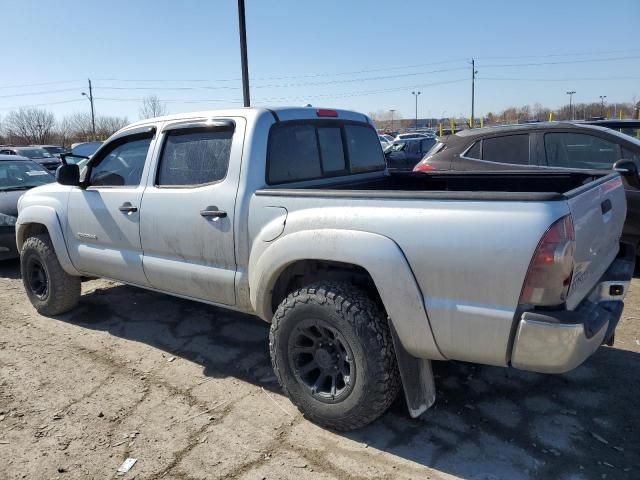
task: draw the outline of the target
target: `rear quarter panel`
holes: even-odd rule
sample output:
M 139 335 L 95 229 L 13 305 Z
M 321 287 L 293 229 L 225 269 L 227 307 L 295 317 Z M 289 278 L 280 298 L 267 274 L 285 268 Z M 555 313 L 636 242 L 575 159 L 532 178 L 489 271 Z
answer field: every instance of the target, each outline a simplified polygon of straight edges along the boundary
M 342 229 L 374 233 L 392 239 L 400 248 L 407 260 L 423 297 L 428 318 L 439 350 L 445 358 L 506 366 L 514 316 L 529 263 L 538 242 L 551 223 L 569 212 L 566 202 L 531 202 L 401 199 L 378 199 L 374 194 L 369 198 L 324 197 L 320 198 L 298 197 L 257 196 L 252 199 L 252 208 L 277 207 L 287 210 L 286 221 L 279 238 L 300 231 L 318 229 Z M 307 245 L 310 258 L 314 258 L 314 251 L 324 247 L 319 243 Z M 376 260 L 383 264 L 388 260 L 382 255 Z M 257 225 L 249 228 L 254 232 L 261 231 Z M 394 271 L 393 265 L 388 265 L 389 275 Z M 401 317 L 393 322 L 404 321 Z

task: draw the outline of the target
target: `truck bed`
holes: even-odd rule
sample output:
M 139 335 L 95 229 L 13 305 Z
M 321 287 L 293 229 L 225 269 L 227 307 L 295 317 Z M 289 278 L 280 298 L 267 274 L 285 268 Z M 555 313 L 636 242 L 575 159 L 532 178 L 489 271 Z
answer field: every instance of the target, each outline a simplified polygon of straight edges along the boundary
M 312 185 L 287 186 L 262 189 L 256 193 L 280 196 L 336 196 L 345 197 L 434 198 L 443 199 L 543 201 L 566 199 L 581 192 L 581 187 L 587 187 L 591 182 L 604 179 L 611 172 L 535 172 L 476 172 L 454 173 L 398 173 L 375 178 L 347 181 L 338 179 L 332 182 Z

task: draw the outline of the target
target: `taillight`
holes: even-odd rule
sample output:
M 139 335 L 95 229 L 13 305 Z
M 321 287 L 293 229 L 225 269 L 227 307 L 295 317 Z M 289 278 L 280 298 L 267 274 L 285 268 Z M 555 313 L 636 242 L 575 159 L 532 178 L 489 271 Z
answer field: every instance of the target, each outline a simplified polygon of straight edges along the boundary
M 520 303 L 539 306 L 552 306 L 564 303 L 569 292 L 574 265 L 575 237 L 571 215 L 567 215 L 552 224 L 540 241 L 531 261 L 521 294 Z
M 413 171 L 416 172 L 429 172 L 434 170 L 434 168 L 432 165 L 425 163 L 419 163 L 414 167 Z

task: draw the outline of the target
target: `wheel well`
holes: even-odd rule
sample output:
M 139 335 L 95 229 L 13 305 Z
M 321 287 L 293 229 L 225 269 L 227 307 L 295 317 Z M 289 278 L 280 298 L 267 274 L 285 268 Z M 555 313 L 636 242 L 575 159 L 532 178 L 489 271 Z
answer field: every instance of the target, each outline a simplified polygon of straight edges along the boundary
M 21 233 L 19 245 L 20 249 L 26 239 L 32 236 L 43 234 L 48 234 L 48 231 L 45 225 L 38 223 L 30 223 L 26 225 Z
M 362 267 L 357 265 L 339 262 L 323 260 L 301 260 L 293 263 L 286 267 L 277 280 L 272 291 L 272 312 L 275 312 L 279 304 L 285 299 L 288 294 L 297 289 L 319 281 L 339 281 L 353 284 L 370 294 L 372 300 L 376 301 L 384 311 L 384 306 L 374 282 L 368 271 Z

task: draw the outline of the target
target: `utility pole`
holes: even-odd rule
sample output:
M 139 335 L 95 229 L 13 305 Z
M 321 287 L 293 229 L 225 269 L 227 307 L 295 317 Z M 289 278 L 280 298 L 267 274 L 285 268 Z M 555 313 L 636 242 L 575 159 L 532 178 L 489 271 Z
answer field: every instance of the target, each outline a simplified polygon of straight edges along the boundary
M 394 109 L 390 109 L 391 117 L 391 130 L 393 133 L 394 129 L 394 114 L 396 110 Z
M 604 99 L 608 97 L 605 95 L 600 95 L 599 97 L 601 101 L 601 116 L 604 117 Z
M 88 98 L 90 102 L 91 108 L 92 130 L 93 141 L 94 140 L 96 140 L 95 120 L 94 101 L 92 93 L 92 84 L 90 79 L 88 79 L 89 92 L 88 96 L 86 92 L 82 92 L 82 95 Z
M 472 68 L 472 75 L 471 98 L 471 108 L 470 127 L 473 128 L 474 126 L 474 113 L 475 91 L 475 77 L 478 72 L 475 68 L 475 60 L 472 58 L 471 64 Z
M 238 0 L 239 31 L 240 37 L 241 61 L 242 75 L 243 97 L 244 107 L 250 107 L 249 79 L 248 72 L 247 47 L 246 36 L 245 7 L 244 0 Z
M 569 106 L 570 108 L 570 119 L 573 120 L 574 118 L 572 107 L 572 96 L 577 92 L 575 91 L 567 91 L 566 94 L 568 94 L 570 98 L 570 102 Z
M 418 96 L 422 93 L 419 91 L 412 91 L 412 93 L 415 97 L 415 125 L 414 129 L 417 130 L 418 126 Z

